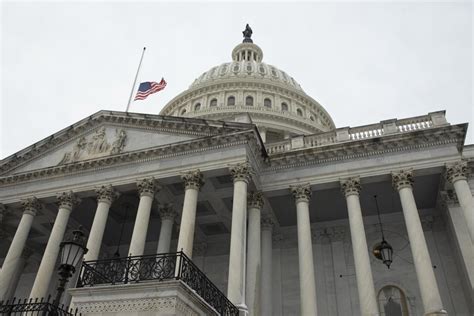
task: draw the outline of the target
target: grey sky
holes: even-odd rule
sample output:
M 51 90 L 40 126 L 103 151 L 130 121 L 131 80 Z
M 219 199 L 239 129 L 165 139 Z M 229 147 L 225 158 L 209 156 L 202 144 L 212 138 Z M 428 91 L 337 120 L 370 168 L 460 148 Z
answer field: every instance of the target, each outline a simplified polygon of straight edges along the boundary
M 203 3 L 51 2 L 3 2 L 1 17 L 1 115 L 0 159 L 8 156 L 102 109 L 124 111 L 142 48 L 147 47 L 140 77 L 140 81 L 159 81 L 163 76 L 168 82 L 167 89 L 144 100 L 133 103 L 129 111 L 157 114 L 168 101 L 184 90 L 203 72 L 218 64 L 231 60 L 231 51 L 242 39 L 242 31 L 246 23 L 252 25 L 254 42 L 264 51 L 263 61 L 284 70 L 299 82 L 307 94 L 322 104 L 332 117 L 338 127 L 364 125 L 387 119 L 423 115 L 433 111 L 446 109 L 449 123 L 470 123 L 467 143 L 473 143 L 472 10 L 470 1 L 451 3 L 407 2 L 401 3 L 349 2 L 281 3 Z

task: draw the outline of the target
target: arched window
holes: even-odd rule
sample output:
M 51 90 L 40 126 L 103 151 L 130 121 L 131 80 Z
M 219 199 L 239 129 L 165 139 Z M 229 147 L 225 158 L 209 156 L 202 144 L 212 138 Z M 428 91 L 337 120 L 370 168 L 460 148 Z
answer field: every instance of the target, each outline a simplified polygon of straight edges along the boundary
M 195 104 L 194 109 L 195 111 L 199 111 L 201 107 L 201 105 L 202 104 L 199 103 Z
M 408 316 L 409 314 L 407 300 L 405 295 L 401 289 L 395 286 L 389 285 L 385 286 L 379 291 L 378 296 L 379 307 L 380 311 L 386 316 Z
M 211 100 L 210 103 L 210 107 L 214 107 L 217 106 L 217 98 L 216 100 L 215 98 Z
M 287 103 L 283 102 L 281 105 L 281 110 L 284 111 L 288 111 L 288 107 Z
M 230 106 L 234 106 L 235 104 L 235 97 L 233 96 L 229 96 L 227 100 L 227 105 Z
M 264 106 L 268 108 L 271 108 L 272 104 L 271 105 L 271 100 L 269 98 L 265 98 L 264 101 Z
M 297 115 L 299 116 L 303 116 L 303 113 L 301 109 L 297 109 Z
M 247 96 L 246 98 L 245 105 L 248 106 L 253 106 L 254 104 L 254 100 L 252 96 Z
M 181 111 L 181 115 L 184 115 L 186 113 L 186 109 L 184 109 Z
M 315 121 L 314 116 L 310 116 L 310 120 L 313 121 Z

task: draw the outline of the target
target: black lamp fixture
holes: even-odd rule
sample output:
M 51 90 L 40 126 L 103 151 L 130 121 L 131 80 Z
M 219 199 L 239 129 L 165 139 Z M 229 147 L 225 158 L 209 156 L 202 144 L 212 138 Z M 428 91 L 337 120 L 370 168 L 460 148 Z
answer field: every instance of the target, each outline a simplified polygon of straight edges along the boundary
M 374 198 L 376 206 L 378 217 L 380 227 L 382 236 L 382 241 L 374 246 L 373 250 L 373 254 L 376 258 L 380 260 L 390 269 L 390 266 L 392 262 L 393 249 L 391 245 L 386 241 L 384 235 L 383 228 L 380 216 L 380 213 L 377 200 L 377 195 L 374 195 Z
M 81 226 L 79 229 L 73 231 L 71 235 L 67 238 L 60 245 L 60 265 L 58 269 L 58 273 L 60 277 L 59 284 L 57 291 L 56 297 L 53 304 L 56 306 L 59 306 L 60 300 L 63 293 L 66 285 L 69 279 L 74 273 L 77 265 L 83 257 L 83 255 L 87 253 L 86 242 L 87 240 Z

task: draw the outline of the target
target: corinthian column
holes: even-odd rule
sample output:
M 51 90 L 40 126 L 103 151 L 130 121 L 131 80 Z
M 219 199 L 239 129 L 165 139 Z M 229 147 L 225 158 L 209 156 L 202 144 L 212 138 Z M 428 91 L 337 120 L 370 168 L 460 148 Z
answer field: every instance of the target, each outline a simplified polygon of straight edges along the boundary
M 177 214 L 174 210 L 172 204 L 164 204 L 160 209 L 159 213 L 161 220 L 161 225 L 159 238 L 157 250 L 157 253 L 168 253 L 170 249 L 170 244 L 171 240 L 173 223 L 175 218 Z
M 465 218 L 471 239 L 474 243 L 474 202 L 469 185 L 467 181 L 467 161 L 460 161 L 453 164 L 446 165 L 446 177 L 449 182 L 453 184 L 457 197 Z
M 182 175 L 181 177 L 184 182 L 185 187 L 185 191 L 179 236 L 178 241 L 177 251 L 183 251 L 188 257 L 192 258 L 196 215 L 198 197 L 198 193 L 204 182 L 202 173 L 198 170 L 194 170 Z
M 247 263 L 246 286 L 246 301 L 250 315 L 260 315 L 260 304 L 261 282 L 261 220 L 261 212 L 263 205 L 263 197 L 262 192 L 251 192 L 248 197 L 248 244 L 250 245 L 247 250 Z
M 159 186 L 153 178 L 147 178 L 137 182 L 137 187 L 140 195 L 140 199 L 135 222 L 131 240 L 130 244 L 129 255 L 132 256 L 143 256 L 146 241 L 146 237 L 149 223 L 150 214 L 154 195 L 160 188 Z
M 378 307 L 375 292 L 366 239 L 359 197 L 359 193 L 361 188 L 360 183 L 359 177 L 341 181 L 341 189 L 346 198 L 349 218 L 350 228 L 356 275 L 359 298 L 360 308 L 362 316 L 370 316 L 379 315 Z
M 444 310 L 439 292 L 431 261 L 419 216 L 412 189 L 413 177 L 411 170 L 403 170 L 392 173 L 392 182 L 394 187 L 399 193 L 408 234 L 411 249 L 424 308 L 425 315 L 445 315 L 448 313 Z
M 46 247 L 30 294 L 30 298 L 39 298 L 47 296 L 49 286 L 52 276 L 56 269 L 56 263 L 60 248 L 60 244 L 63 240 L 69 218 L 75 204 L 79 203 L 79 199 L 74 195 L 72 191 L 59 193 L 57 196 L 59 203 L 59 209 Z
M 96 211 L 90 232 L 87 243 L 87 247 L 88 251 L 84 257 L 84 261 L 89 261 L 98 259 L 102 243 L 103 236 L 105 229 L 108 215 L 110 207 L 112 203 L 118 196 L 111 185 L 104 185 L 94 190 L 97 194 L 97 199 L 98 203 Z
M 247 163 L 241 163 L 236 165 L 229 167 L 230 172 L 233 178 L 234 184 L 232 218 L 229 262 L 228 286 L 227 295 L 231 302 L 238 307 L 241 315 L 246 315 L 248 312 L 245 300 L 245 274 L 246 252 L 246 226 L 247 204 L 247 188 L 251 175 L 251 166 Z
M 20 263 L 22 254 L 24 250 L 26 241 L 28 237 L 34 218 L 37 212 L 41 207 L 39 201 L 34 197 L 23 201 L 22 200 L 23 214 L 6 256 L 3 263 L 2 268 L 0 271 L 0 301 L 8 299 L 11 297 L 6 297 L 14 281 L 15 272 Z
M 273 290 L 272 283 L 272 239 L 273 221 L 271 217 L 267 214 L 262 217 L 261 224 L 261 260 L 262 264 L 261 273 L 261 316 L 273 316 L 272 305 L 272 294 Z
M 299 263 L 300 298 L 300 302 L 301 306 L 300 311 L 300 315 L 317 315 L 316 292 L 313 257 L 311 232 L 309 210 L 309 203 L 312 192 L 309 184 L 304 185 L 291 186 L 290 189 L 295 199 L 297 215 L 298 247 Z

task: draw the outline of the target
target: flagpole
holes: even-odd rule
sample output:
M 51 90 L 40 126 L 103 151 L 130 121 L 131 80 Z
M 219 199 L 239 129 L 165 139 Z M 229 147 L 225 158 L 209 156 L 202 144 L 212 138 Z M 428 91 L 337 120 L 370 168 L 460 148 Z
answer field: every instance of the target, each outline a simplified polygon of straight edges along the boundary
M 146 48 L 147 47 L 144 47 L 142 53 L 141 57 L 136 74 L 131 91 L 130 95 L 126 109 L 126 112 L 128 112 L 130 105 L 132 101 L 132 99 L 136 84 L 138 76 L 142 62 Z

